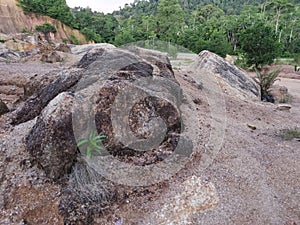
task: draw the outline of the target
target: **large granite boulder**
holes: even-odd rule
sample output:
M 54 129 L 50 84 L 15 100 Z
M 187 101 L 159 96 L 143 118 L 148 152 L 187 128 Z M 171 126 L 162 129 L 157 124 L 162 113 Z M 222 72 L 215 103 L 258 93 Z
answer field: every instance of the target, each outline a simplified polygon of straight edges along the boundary
M 179 85 L 175 80 L 171 66 L 164 58 L 160 59 L 159 55 L 150 62 L 139 56 L 127 50 L 114 48 L 94 48 L 87 53 L 76 66 L 66 71 L 55 81 L 41 90 L 38 94 L 32 97 L 18 110 L 16 122 L 24 122 L 38 115 L 36 123 L 26 139 L 26 150 L 31 154 L 31 162 L 43 170 L 48 178 L 56 183 L 63 184 L 62 195 L 59 207 L 60 212 L 64 217 L 66 225 L 80 221 L 84 224 L 93 224 L 93 215 L 98 214 L 112 202 L 116 200 L 116 193 L 113 187 L 112 179 L 104 175 L 105 169 L 99 161 L 104 160 L 107 166 L 111 165 L 109 159 L 114 158 L 118 162 L 128 165 L 128 168 L 153 165 L 156 169 L 157 164 L 169 157 L 176 150 L 182 130 L 181 116 L 179 111 L 182 93 Z M 78 147 L 77 143 L 82 140 L 93 137 L 94 133 L 107 136 L 103 144 L 104 148 L 97 152 L 93 148 L 91 156 L 88 155 L 88 150 L 86 146 Z M 68 176 L 69 180 L 61 179 Z M 191 145 L 183 151 L 188 151 Z M 159 174 L 162 178 L 166 174 Z
M 255 82 L 246 72 L 234 65 L 227 61 L 223 58 L 211 52 L 205 50 L 200 53 L 197 61 L 194 66 L 203 70 L 201 71 L 206 71 L 206 74 L 202 74 L 205 76 L 213 75 L 218 78 L 221 83 L 225 83 L 227 89 L 232 92 L 236 94 L 240 97 L 249 98 L 259 98 L 260 94 L 260 90 L 258 86 Z
M 56 180 L 67 174 L 75 161 L 76 149 L 76 143 L 80 140 L 86 138 L 92 130 L 106 137 L 104 144 L 107 153 L 118 157 L 122 160 L 139 166 L 146 165 L 161 161 L 170 155 L 177 146 L 182 127 L 179 109 L 182 95 L 180 87 L 176 81 L 170 64 L 166 57 L 152 55 L 148 62 L 145 51 L 141 56 L 128 50 L 113 48 L 94 48 L 84 55 L 76 67 L 63 72 L 60 78 L 44 88 L 36 95 L 30 98 L 16 113 L 15 124 L 25 122 L 39 115 L 37 122 L 26 140 L 27 149 L 31 154 L 33 160 L 44 170 L 49 178 Z M 80 149 L 80 155 L 86 156 L 85 149 Z M 59 94 L 66 91 L 72 91 L 73 94 Z M 77 107 L 74 108 L 73 101 Z

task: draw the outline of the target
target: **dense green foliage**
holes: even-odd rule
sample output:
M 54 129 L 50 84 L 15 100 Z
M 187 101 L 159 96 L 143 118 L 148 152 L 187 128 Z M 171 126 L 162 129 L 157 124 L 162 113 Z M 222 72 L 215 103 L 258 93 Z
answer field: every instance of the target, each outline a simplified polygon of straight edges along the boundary
M 66 25 L 72 26 L 76 23 L 75 22 L 74 18 L 65 0 L 18 0 L 20 6 L 27 12 L 35 13 L 43 15 L 46 15 L 59 20 L 63 21 Z
M 181 33 L 184 31 L 184 25 L 185 27 L 184 18 L 184 14 L 183 10 L 179 4 L 177 0 L 160 0 L 157 9 L 157 13 L 156 17 L 157 23 L 157 38 L 167 41 L 176 42 Z
M 134 3 L 128 4 L 111 14 L 105 14 L 93 11 L 89 8 L 81 8 L 69 9 L 64 0 L 19 0 L 21 6 L 27 11 L 47 15 L 60 20 L 70 26 L 78 29 L 86 35 L 88 39 L 97 42 L 106 42 L 118 45 L 145 40 L 159 40 L 171 42 L 181 45 L 198 54 L 202 49 L 207 49 L 221 55 L 244 52 L 247 57 L 247 62 L 256 64 L 271 63 L 275 56 L 289 56 L 300 52 L 300 0 L 250 0 L 246 1 L 236 0 L 142 0 L 135 0 Z M 260 32 L 251 32 L 258 28 Z M 257 53 L 257 57 L 251 57 Z M 270 54 L 265 54 L 271 50 Z
M 254 24 L 246 29 L 240 33 L 240 37 L 239 39 L 242 51 L 245 52 L 246 58 L 246 63 L 250 66 L 254 64 L 257 67 L 261 66 L 265 64 L 271 64 L 276 57 L 280 51 L 280 44 L 277 40 L 275 33 L 272 31 L 271 27 L 261 22 L 257 22 L 259 23 Z

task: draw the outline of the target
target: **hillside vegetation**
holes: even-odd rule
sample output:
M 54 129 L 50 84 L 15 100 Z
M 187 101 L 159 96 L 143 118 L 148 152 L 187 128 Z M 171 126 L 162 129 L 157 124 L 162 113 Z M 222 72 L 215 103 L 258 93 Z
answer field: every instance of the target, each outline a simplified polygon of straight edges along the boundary
M 242 34 L 248 29 L 255 29 L 256 24 L 263 24 L 269 36 L 271 30 L 271 37 L 268 38 L 276 41 L 276 46 L 277 50 L 274 56 L 293 56 L 300 53 L 300 25 L 299 21 L 300 15 L 300 0 L 255 0 L 243 1 L 233 0 L 229 1 L 221 0 L 151 0 L 147 1 L 143 0 L 135 0 L 134 3 L 128 4 L 111 14 L 106 14 L 98 12 L 94 12 L 89 8 L 84 8 L 78 7 L 71 9 L 68 7 L 65 0 L 46 1 L 42 0 L 31 1 L 27 0 L 19 0 L 20 5 L 27 11 L 47 15 L 59 20 L 72 27 L 80 30 L 90 40 L 97 42 L 104 42 L 111 43 L 118 46 L 128 43 L 144 40 L 160 40 L 167 41 L 181 45 L 197 53 L 205 49 L 212 51 L 223 56 L 227 54 L 243 54 L 241 39 Z M 260 36 L 255 36 L 251 38 L 256 40 Z

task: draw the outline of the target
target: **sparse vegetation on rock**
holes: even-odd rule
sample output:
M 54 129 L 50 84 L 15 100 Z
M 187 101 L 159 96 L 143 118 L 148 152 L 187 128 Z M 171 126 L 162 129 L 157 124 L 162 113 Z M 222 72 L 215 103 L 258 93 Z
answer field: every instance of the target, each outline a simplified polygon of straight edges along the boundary
M 102 142 L 105 138 L 105 136 L 101 135 L 96 135 L 95 137 L 95 132 L 93 131 L 91 131 L 88 138 L 83 139 L 78 142 L 77 145 L 78 148 L 83 148 L 85 145 L 86 155 L 88 158 L 92 158 L 93 154 L 93 152 L 96 152 L 97 155 L 102 155 L 101 150 L 103 150 L 103 147 L 101 146 Z

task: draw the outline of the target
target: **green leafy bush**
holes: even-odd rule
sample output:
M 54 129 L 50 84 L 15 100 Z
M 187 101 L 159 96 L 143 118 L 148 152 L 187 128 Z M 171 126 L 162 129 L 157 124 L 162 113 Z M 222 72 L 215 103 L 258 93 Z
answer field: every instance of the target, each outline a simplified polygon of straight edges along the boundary
M 245 53 L 246 61 L 248 66 L 255 65 L 256 68 L 263 66 L 261 65 L 269 64 L 273 63 L 274 59 L 279 55 L 281 48 L 280 44 L 277 40 L 277 38 L 271 27 L 262 22 L 258 22 L 244 30 L 240 34 L 239 41 L 241 46 L 241 50 Z
M 67 25 L 72 27 L 76 24 L 75 19 L 72 13 L 65 0 L 18 0 L 18 6 L 22 7 L 25 12 L 33 13 L 37 13 L 37 14 L 49 16 L 52 18 L 57 19 L 61 21 Z

